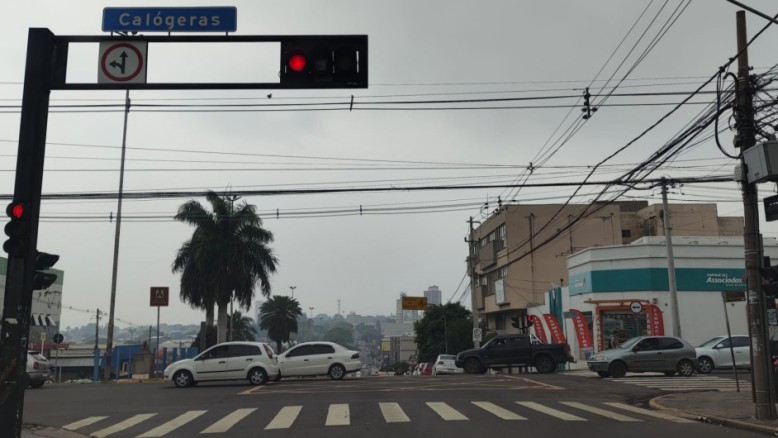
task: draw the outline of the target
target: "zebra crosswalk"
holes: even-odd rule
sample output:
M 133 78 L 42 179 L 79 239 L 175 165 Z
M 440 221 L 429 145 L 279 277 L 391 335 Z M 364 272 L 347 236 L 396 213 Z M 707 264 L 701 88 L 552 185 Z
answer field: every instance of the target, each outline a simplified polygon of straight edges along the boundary
M 748 378 L 740 378 L 737 383 L 733 378 L 710 375 L 706 375 L 696 374 L 689 377 L 673 376 L 666 376 L 662 374 L 646 373 L 629 373 L 623 378 L 614 379 L 610 378 L 602 378 L 591 372 L 575 373 L 570 375 L 601 379 L 604 381 L 608 381 L 645 387 L 665 391 L 710 391 L 733 392 L 737 390 L 738 383 L 741 391 L 751 391 L 751 384 Z
M 414 407 L 404 407 L 398 402 L 383 402 L 354 411 L 366 415 L 376 413 L 387 424 L 423 421 L 465 422 L 486 413 L 505 421 L 530 421 L 542 419 L 550 419 L 568 422 L 584 422 L 598 420 L 633 423 L 656 419 L 687 424 L 686 419 L 618 402 L 583 403 L 575 401 L 550 401 L 546 402 L 524 401 L 477 401 L 452 403 L 437 401 L 430 401 Z M 174 415 L 149 412 L 122 417 L 98 416 L 86 417 L 62 426 L 66 430 L 82 433 L 98 438 L 131 436 L 141 438 L 175 437 L 186 426 L 187 436 L 191 436 L 195 427 L 199 435 L 218 434 L 229 434 L 238 423 L 250 423 L 251 427 L 267 430 L 292 429 L 301 417 L 307 414 L 317 419 L 322 405 L 307 408 L 303 405 L 291 405 L 281 407 L 263 420 L 256 408 L 240 408 L 228 413 L 211 413 L 207 410 L 192 410 Z M 324 427 L 341 427 L 373 422 L 374 418 L 357 418 L 352 415 L 351 406 L 347 403 L 335 403 L 327 405 Z M 260 424 L 269 418 L 268 424 Z

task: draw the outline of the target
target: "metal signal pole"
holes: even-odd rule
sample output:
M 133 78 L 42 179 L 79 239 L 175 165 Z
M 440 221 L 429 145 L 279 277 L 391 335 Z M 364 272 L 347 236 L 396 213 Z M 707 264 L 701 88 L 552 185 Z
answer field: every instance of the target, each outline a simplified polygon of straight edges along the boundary
M 477 290 L 475 269 L 477 257 L 476 256 L 478 248 L 474 244 L 474 235 L 473 218 L 470 216 L 469 223 L 470 228 L 469 245 L 470 252 L 468 260 L 471 289 L 471 302 L 472 308 L 473 330 L 478 329 L 479 325 L 477 309 L 477 301 L 476 292 Z M 480 348 L 480 341 L 474 339 L 474 348 Z

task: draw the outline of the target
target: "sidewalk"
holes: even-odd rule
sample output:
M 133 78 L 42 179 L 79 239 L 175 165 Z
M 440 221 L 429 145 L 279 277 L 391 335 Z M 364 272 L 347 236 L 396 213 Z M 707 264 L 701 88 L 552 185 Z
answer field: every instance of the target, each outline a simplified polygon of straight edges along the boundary
M 717 424 L 729 427 L 765 433 L 771 435 L 778 434 L 778 420 L 768 421 L 755 420 L 755 408 L 750 391 L 732 392 L 709 391 L 702 392 L 676 393 L 660 396 L 651 400 L 649 405 L 653 409 L 665 411 L 685 418 Z

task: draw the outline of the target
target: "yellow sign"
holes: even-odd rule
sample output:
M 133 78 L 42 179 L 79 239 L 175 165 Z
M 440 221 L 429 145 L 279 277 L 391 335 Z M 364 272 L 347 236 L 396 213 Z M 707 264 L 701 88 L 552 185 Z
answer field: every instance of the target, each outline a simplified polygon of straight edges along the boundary
M 384 352 L 391 352 L 390 341 L 382 341 L 381 344 L 381 351 Z
M 405 296 L 407 297 L 402 297 L 402 309 L 407 310 L 427 310 L 427 297 L 409 297 Z

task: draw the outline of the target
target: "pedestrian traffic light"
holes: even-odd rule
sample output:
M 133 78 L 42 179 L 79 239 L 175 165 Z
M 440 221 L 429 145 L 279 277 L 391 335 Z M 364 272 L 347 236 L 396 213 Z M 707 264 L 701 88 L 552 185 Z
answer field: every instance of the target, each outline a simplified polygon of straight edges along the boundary
M 299 89 L 312 88 L 368 88 L 367 35 L 351 35 L 349 36 L 298 36 L 285 38 L 281 42 L 281 62 L 280 83 L 283 88 Z
M 768 266 L 766 267 L 760 268 L 760 272 L 762 279 L 762 289 L 765 296 L 774 298 L 778 298 L 778 266 Z
M 45 290 L 55 282 L 58 275 L 43 271 L 50 268 L 59 261 L 59 255 L 36 251 L 35 265 L 34 268 L 35 270 L 33 278 L 33 290 Z
M 24 256 L 29 241 L 30 223 L 29 219 L 30 213 L 28 204 L 14 201 L 7 206 L 6 213 L 10 220 L 6 225 L 4 229 L 6 234 L 9 238 L 3 243 L 3 250 L 12 256 Z

